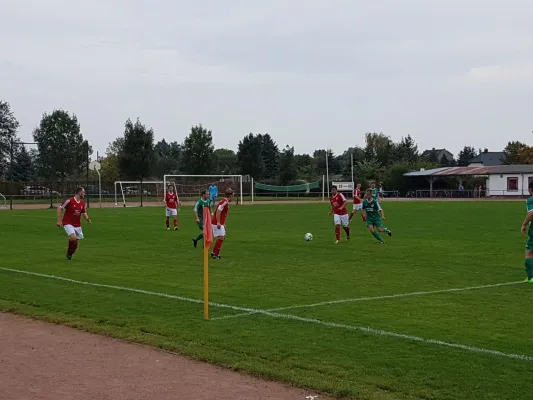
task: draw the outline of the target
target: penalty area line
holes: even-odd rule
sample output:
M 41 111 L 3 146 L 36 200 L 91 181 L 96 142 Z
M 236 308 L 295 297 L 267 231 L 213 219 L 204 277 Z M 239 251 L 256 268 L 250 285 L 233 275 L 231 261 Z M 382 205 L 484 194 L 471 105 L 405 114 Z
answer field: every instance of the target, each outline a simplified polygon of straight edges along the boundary
M 265 315 L 273 318 L 290 320 L 305 323 L 319 325 L 327 327 L 362 332 L 370 335 L 390 337 L 405 340 L 457 349 L 480 354 L 486 354 L 505 358 L 514 359 L 530 362 L 533 362 L 533 356 L 511 353 L 506 353 L 501 351 L 453 343 L 434 339 L 430 339 L 367 327 L 350 325 L 324 321 L 316 319 L 301 317 L 295 315 L 272 312 L 267 310 L 255 309 L 230 305 L 221 303 L 208 303 L 212 306 L 240 311 L 245 311 Z M 82 281 L 58 276 L 8 268 L 0 267 L 0 271 L 4 271 L 14 273 L 45 278 L 54 280 L 83 285 L 125 291 L 148 295 L 161 297 L 193 303 L 202 304 L 202 300 L 180 296 L 119 286 Z
M 380 300 L 402 298 L 406 297 L 427 295 L 443 293 L 450 293 L 491 288 L 514 285 L 522 283 L 521 281 L 512 281 L 514 282 L 509 282 L 493 284 L 456 288 L 443 289 L 430 291 L 420 291 L 380 296 L 353 298 L 343 299 L 314 303 L 267 309 L 268 312 L 274 312 L 305 308 L 311 308 L 330 305 L 346 303 Z M 243 313 L 235 314 L 214 318 L 211 320 L 222 320 L 257 314 L 253 312 Z

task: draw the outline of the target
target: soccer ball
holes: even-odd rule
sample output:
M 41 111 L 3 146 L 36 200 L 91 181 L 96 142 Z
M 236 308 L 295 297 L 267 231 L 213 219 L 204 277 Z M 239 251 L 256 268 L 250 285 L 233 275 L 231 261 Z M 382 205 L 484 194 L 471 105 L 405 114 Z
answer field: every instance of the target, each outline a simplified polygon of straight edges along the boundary
M 304 237 L 305 240 L 307 241 L 311 241 L 313 239 L 313 235 L 310 233 L 306 233 Z

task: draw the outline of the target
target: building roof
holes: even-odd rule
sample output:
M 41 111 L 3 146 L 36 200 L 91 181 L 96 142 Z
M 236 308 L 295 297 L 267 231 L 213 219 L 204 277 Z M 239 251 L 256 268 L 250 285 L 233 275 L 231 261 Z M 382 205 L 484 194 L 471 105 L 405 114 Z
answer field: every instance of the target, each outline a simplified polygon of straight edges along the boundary
M 470 160 L 470 163 L 480 163 L 486 166 L 500 166 L 505 158 L 505 152 L 482 152 L 477 156 Z
M 408 172 L 403 176 L 412 177 L 442 177 L 465 176 L 495 175 L 502 174 L 524 174 L 529 173 L 533 174 L 533 165 L 502 165 L 498 166 L 462 167 L 445 167 L 427 170 L 415 171 Z

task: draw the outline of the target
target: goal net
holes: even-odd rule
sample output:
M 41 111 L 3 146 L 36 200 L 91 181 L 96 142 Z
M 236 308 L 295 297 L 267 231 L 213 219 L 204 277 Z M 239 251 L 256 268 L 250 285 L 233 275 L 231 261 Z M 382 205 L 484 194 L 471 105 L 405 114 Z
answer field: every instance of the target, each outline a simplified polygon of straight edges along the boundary
M 115 206 L 132 207 L 141 206 L 141 203 L 146 206 L 155 205 L 161 205 L 164 200 L 164 181 L 143 181 L 141 186 L 141 181 L 117 181 L 114 183 L 115 195 Z
M 229 188 L 233 189 L 235 196 L 235 204 L 243 204 L 243 179 L 242 175 L 164 175 L 163 181 L 165 189 L 170 183 L 174 186 L 179 198 L 180 202 L 195 202 L 200 196 L 201 190 L 208 190 L 210 186 L 215 185 L 218 189 L 218 195 L 217 199 L 221 199 L 224 195 L 225 190 Z

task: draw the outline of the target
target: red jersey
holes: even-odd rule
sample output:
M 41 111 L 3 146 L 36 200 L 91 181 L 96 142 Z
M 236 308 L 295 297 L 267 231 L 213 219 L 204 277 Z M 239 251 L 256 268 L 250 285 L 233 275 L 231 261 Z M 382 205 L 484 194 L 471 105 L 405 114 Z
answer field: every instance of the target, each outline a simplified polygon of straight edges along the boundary
M 360 204 L 362 202 L 361 195 L 361 190 L 356 188 L 353 193 L 353 204 Z
M 346 200 L 345 196 L 341 193 L 337 191 L 337 194 L 330 197 L 330 202 L 333 208 L 333 213 L 336 215 L 344 215 L 348 214 L 348 212 L 345 205 Z
M 61 209 L 65 211 L 62 221 L 63 226 L 67 225 L 71 225 L 74 227 L 81 227 L 81 215 L 86 213 L 86 206 L 84 201 L 80 199 L 79 201 L 74 197 L 68 199 L 61 205 Z
M 165 200 L 166 206 L 168 209 L 177 209 L 177 195 L 174 191 L 173 193 L 167 192 L 165 196 Z
M 219 202 L 217 206 L 217 210 L 220 210 L 220 221 L 217 221 L 217 213 L 215 212 L 212 222 L 213 225 L 218 225 L 220 222 L 220 225 L 224 225 L 226 220 L 229 209 L 229 202 L 227 198 L 224 198 Z

